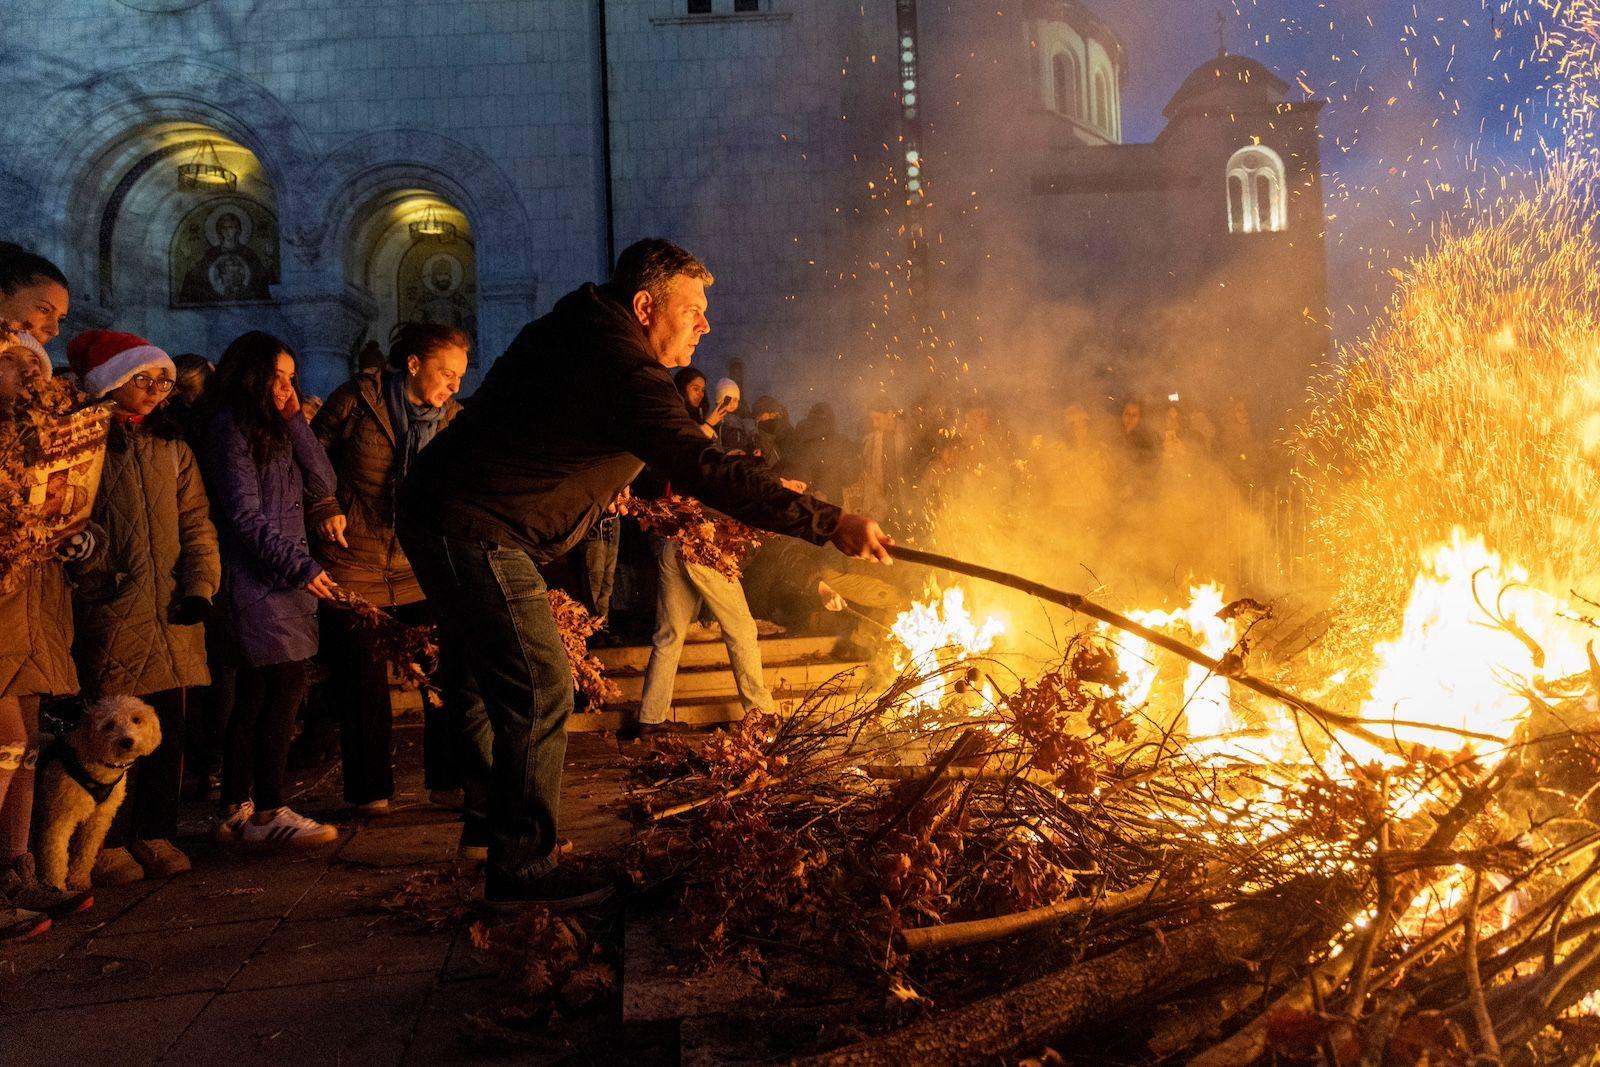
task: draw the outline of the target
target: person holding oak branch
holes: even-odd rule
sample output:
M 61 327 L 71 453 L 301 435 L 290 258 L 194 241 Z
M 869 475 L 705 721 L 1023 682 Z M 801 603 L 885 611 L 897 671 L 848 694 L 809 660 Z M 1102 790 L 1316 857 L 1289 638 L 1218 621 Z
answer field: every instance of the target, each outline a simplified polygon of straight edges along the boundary
M 463 634 L 493 729 L 493 767 L 487 811 L 467 811 L 467 834 L 476 823 L 489 840 L 484 899 L 492 903 L 578 907 L 604 899 L 611 887 L 570 876 L 557 865 L 556 832 L 566 724 L 574 703 L 570 670 L 537 567 L 570 551 L 646 462 L 660 469 L 678 490 L 749 524 L 887 563 L 891 542 L 877 522 L 785 487 L 756 459 L 722 453 L 687 413 L 668 371 L 688 365 L 709 328 L 707 292 L 713 276 L 695 256 L 666 240 L 646 239 L 624 250 L 607 285 L 588 284 L 562 298 L 548 315 L 527 325 L 491 370 L 466 410 L 418 456 L 400 494 L 397 533 L 442 627 Z

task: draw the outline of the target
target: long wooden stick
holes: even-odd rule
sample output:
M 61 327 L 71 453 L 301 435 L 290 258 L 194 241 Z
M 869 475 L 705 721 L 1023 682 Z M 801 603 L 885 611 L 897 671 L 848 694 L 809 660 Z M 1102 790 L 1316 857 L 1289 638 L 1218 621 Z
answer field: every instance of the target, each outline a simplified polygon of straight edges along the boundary
M 1132 889 L 1104 895 L 1074 898 L 1027 911 L 985 919 L 950 923 L 929 927 L 908 928 L 899 932 L 898 940 L 902 949 L 911 953 L 946 950 L 995 940 L 1032 930 L 1064 923 L 1073 918 L 1092 913 L 1102 917 L 1128 910 L 1150 900 L 1160 879 L 1154 877 Z
M 942 773 L 945 777 L 956 780 L 1001 783 L 1008 783 L 1021 779 L 1046 787 L 1054 786 L 1056 780 L 1054 776 L 1033 768 L 1011 769 L 990 769 L 982 767 L 953 767 L 946 767 Z M 928 765 L 896 765 L 868 764 L 859 768 L 868 779 L 897 781 L 918 780 L 928 777 L 935 769 Z
M 1170 636 L 1145 626 L 1126 616 L 1101 606 L 1078 594 L 1062 591 L 1012 574 L 938 554 L 894 545 L 889 549 L 895 559 L 945 570 L 1012 588 L 1098 620 L 1142 639 L 1257 693 L 1306 714 L 1325 727 L 1334 726 L 1379 746 L 1394 747 L 1395 741 L 1372 731 L 1374 725 L 1420 728 L 1475 739 L 1503 743 L 1505 738 L 1428 724 L 1395 720 L 1374 723 L 1329 709 L 1224 663 Z

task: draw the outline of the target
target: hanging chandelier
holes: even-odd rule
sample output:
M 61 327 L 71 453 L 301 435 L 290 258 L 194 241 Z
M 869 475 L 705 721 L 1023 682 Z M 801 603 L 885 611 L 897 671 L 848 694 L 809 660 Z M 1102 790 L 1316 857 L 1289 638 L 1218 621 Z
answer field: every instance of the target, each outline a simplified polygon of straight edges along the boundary
M 189 161 L 178 166 L 180 188 L 193 190 L 204 189 L 225 189 L 231 192 L 237 189 L 238 174 L 221 165 L 216 149 L 215 142 L 208 140 L 199 145 Z
M 422 217 L 409 223 L 409 232 L 414 243 L 430 240 L 447 241 L 455 239 L 458 234 L 457 227 L 452 223 L 440 217 L 437 206 L 430 204 L 424 211 Z

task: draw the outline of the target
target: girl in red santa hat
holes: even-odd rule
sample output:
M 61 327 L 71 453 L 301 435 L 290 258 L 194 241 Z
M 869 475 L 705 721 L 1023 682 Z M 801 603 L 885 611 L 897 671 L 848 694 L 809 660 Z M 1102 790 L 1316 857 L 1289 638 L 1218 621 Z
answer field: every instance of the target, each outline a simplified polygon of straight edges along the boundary
M 93 329 L 75 337 L 68 346 L 68 362 L 89 394 L 115 402 L 106 460 L 92 515 L 107 540 L 103 553 L 80 577 L 75 598 L 80 678 L 89 697 L 136 695 L 155 708 L 161 727 L 160 746 L 132 768 L 128 794 L 93 870 L 95 885 L 120 885 L 147 877 L 167 877 L 190 869 L 189 859 L 171 842 L 176 833 L 187 711 L 192 690 L 210 684 L 203 627 L 220 581 L 218 543 L 196 457 L 184 440 L 181 426 L 163 410 L 176 383 L 176 367 L 166 352 L 137 336 Z

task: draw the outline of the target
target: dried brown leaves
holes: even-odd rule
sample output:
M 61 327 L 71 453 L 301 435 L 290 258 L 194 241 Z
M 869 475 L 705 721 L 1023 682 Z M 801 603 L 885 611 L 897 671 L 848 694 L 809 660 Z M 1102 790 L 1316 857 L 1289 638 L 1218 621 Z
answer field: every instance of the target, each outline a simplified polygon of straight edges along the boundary
M 627 499 L 619 503 L 619 513 L 635 518 L 646 532 L 679 542 L 679 555 L 684 561 L 709 567 L 733 581 L 740 580 L 744 561 L 769 535 L 729 517 L 707 511 L 699 501 L 689 497 L 675 495 L 651 500 Z
M 333 602 L 350 611 L 356 626 L 372 635 L 380 657 L 403 681 L 408 688 L 425 688 L 437 666 L 439 652 L 435 628 L 427 625 L 410 626 L 400 622 L 362 596 L 344 587 L 335 587 Z M 587 640 L 600 626 L 586 609 L 563 592 L 549 589 L 547 596 L 571 667 L 576 688 L 598 706 L 620 700 L 621 690 L 604 675 L 604 665 L 588 651 Z
M 514 923 L 492 927 L 480 921 L 470 927 L 472 946 L 495 962 L 504 991 L 510 1002 L 499 1011 L 503 1023 L 511 1013 L 532 1019 L 555 1003 L 570 1008 L 580 1007 L 617 988 L 616 970 L 577 919 L 554 915 L 542 907 L 527 907 Z
M 1032 751 L 1030 766 L 1055 776 L 1057 786 L 1068 793 L 1089 794 L 1097 783 L 1101 744 L 1106 738 L 1127 741 L 1134 735 L 1134 723 L 1116 692 L 1125 681 L 1111 652 L 1100 642 L 1076 637 L 1063 664 L 1001 698 L 1000 704 L 1011 717 L 1013 730 Z M 1082 730 L 1085 722 L 1092 732 Z
M 685 901 L 701 944 L 714 958 L 748 938 L 796 943 L 882 969 L 903 988 L 908 960 L 894 949 L 896 932 L 905 928 L 1032 908 L 1084 891 L 1062 857 L 1076 847 L 1062 805 L 1021 784 L 1042 770 L 1079 793 L 1088 793 L 1103 771 L 1105 736 L 1121 732 L 1126 713 L 1108 696 L 1106 661 L 1087 643 L 1045 681 L 1000 698 L 985 729 L 966 717 L 961 738 L 951 747 L 948 729 L 885 738 L 881 724 L 908 721 L 888 706 L 916 686 L 896 683 L 891 697 L 864 698 L 840 711 L 810 703 L 787 722 L 756 716 L 699 748 L 680 739 L 666 740 L 640 772 L 656 807 L 690 789 L 701 795 L 692 808 L 639 840 L 634 861 L 643 875 L 690 868 Z M 924 757 L 928 767 L 950 768 L 884 784 L 850 771 L 910 745 L 944 751 Z
M 332 596 L 333 603 L 350 611 L 355 626 L 370 635 L 378 656 L 403 682 L 407 688 L 421 689 L 427 686 L 438 661 L 437 635 L 432 625 L 405 625 L 362 596 L 344 587 L 336 586 Z
M 588 650 L 588 640 L 600 627 L 600 622 L 582 605 L 560 590 L 549 590 L 547 598 L 570 663 L 576 688 L 587 697 L 592 705 L 606 705 L 621 700 L 621 689 L 604 675 L 604 665 Z

